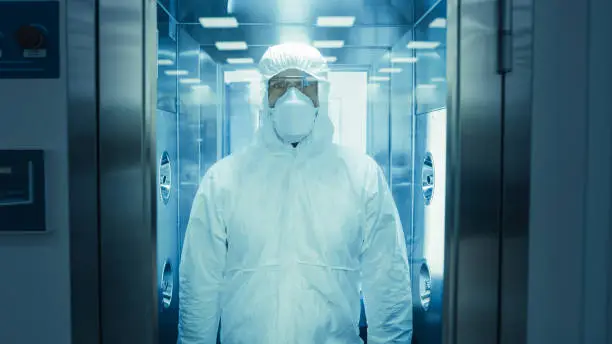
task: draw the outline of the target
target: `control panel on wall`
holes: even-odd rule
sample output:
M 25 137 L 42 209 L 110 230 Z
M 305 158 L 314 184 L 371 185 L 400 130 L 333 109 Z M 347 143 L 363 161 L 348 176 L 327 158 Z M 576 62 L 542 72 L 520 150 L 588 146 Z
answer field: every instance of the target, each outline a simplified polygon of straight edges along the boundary
M 55 1 L 0 1 L 0 79 L 50 79 L 59 78 L 60 74 L 59 41 L 59 2 Z
M 45 187 L 44 154 L 43 150 L 0 150 L 0 232 L 41 232 L 46 231 L 45 210 Z

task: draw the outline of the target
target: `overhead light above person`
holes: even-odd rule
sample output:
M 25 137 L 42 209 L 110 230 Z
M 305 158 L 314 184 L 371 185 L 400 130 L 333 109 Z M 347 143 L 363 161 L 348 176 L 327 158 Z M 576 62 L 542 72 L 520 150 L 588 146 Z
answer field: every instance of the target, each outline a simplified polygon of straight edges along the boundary
M 320 27 L 350 27 L 354 26 L 355 20 L 355 16 L 321 16 L 317 18 L 316 25 Z
M 254 63 L 254 59 L 252 58 L 227 58 L 227 60 L 226 60 L 228 64 L 252 64 Z
M 219 42 L 215 42 L 215 45 L 217 49 L 221 51 L 240 50 L 247 50 L 248 46 L 246 42 L 239 41 L 233 42 L 225 42 L 221 41 Z
M 446 28 L 446 26 L 447 22 L 445 18 L 437 18 L 433 20 L 429 25 L 430 28 Z
M 440 42 L 432 41 L 412 41 L 407 44 L 407 48 L 410 49 L 434 49 L 438 47 L 441 43 Z
M 204 28 L 235 28 L 239 26 L 237 19 L 233 17 L 202 17 L 198 19 L 200 23 Z
M 404 63 L 416 63 L 418 60 L 418 58 L 414 57 L 394 57 L 389 60 L 393 63 L 399 64 Z
M 314 47 L 319 48 L 341 48 L 345 45 L 343 40 L 322 40 L 320 41 L 313 41 L 313 43 Z

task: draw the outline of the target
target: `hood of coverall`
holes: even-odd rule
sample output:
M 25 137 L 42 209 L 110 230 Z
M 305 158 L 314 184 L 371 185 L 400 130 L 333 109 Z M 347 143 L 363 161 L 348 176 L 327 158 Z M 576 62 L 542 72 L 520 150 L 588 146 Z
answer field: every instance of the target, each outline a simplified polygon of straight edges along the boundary
M 306 44 L 298 43 L 286 43 L 270 47 L 260 61 L 259 68 L 262 78 L 262 84 L 263 94 L 261 106 L 260 128 L 257 134 L 257 143 L 262 144 L 274 153 L 296 154 L 305 157 L 309 157 L 325 150 L 332 142 L 334 128 L 328 114 L 329 92 L 329 85 L 327 77 L 328 71 L 328 65 L 319 50 Z M 295 147 L 280 140 L 275 131 L 268 101 L 268 82 L 274 76 L 289 69 L 297 69 L 310 75 L 318 81 L 318 94 L 319 104 L 318 113 L 311 133 Z

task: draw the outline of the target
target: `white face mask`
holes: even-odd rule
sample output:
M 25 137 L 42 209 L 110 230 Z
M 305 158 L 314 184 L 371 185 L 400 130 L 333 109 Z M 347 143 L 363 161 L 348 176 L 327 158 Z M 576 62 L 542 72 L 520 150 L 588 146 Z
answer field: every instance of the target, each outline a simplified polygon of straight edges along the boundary
M 276 103 L 274 108 L 270 109 L 275 130 L 278 136 L 287 143 L 296 143 L 300 141 L 312 131 L 317 114 L 318 109 L 314 107 L 312 100 L 301 92 L 294 88 L 290 88 Z

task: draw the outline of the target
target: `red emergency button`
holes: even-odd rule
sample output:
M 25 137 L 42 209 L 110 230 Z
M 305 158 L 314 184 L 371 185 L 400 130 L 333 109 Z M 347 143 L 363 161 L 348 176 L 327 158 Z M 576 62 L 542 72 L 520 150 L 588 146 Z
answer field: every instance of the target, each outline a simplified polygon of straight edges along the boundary
M 21 47 L 24 49 L 39 49 L 43 47 L 45 41 L 45 37 L 43 32 L 38 28 L 31 25 L 23 26 L 16 32 L 16 39 Z

